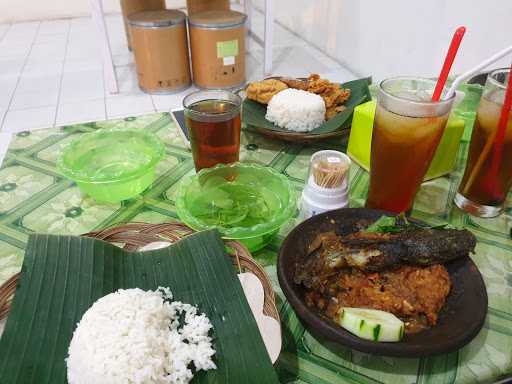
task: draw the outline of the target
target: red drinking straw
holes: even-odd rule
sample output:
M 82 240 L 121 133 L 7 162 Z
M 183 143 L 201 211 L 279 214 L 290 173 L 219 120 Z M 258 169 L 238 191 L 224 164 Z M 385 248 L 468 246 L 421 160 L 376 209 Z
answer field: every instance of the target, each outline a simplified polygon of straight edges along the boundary
M 504 142 L 509 115 L 512 105 L 512 64 L 509 70 L 507 89 L 506 87 L 504 102 L 502 106 L 500 116 L 494 141 L 494 149 L 492 157 L 491 164 L 486 180 L 486 187 L 492 194 L 495 198 L 503 198 L 504 192 L 500 188 L 497 181 L 499 166 L 501 162 Z
M 453 36 L 440 74 L 432 97 L 432 101 L 439 101 L 446 82 L 451 68 L 466 30 L 465 26 L 460 26 L 455 32 Z

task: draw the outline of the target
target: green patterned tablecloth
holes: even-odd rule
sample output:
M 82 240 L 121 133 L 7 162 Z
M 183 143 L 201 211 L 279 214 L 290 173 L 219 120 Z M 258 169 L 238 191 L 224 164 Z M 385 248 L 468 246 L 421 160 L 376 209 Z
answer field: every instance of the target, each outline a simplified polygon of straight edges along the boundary
M 177 182 L 184 176 L 193 172 L 193 163 L 190 152 L 184 149 L 177 131 L 168 114 L 152 114 L 147 116 L 19 133 L 14 136 L 0 172 L 0 283 L 20 269 L 28 236 L 32 232 L 48 232 L 58 234 L 79 234 L 119 223 L 133 221 L 158 223 L 176 219 L 174 200 Z M 337 383 L 466 383 L 491 382 L 512 373 L 512 242 L 510 238 L 510 211 L 496 219 L 476 219 L 453 208 L 452 200 L 461 177 L 467 145 L 465 141 L 460 149 L 457 171 L 450 175 L 424 184 L 417 197 L 413 216 L 431 223 L 448 222 L 471 229 L 478 238 L 477 252 L 473 257 L 485 278 L 489 297 L 489 313 L 485 326 L 476 339 L 460 351 L 440 356 L 421 359 L 398 359 L 373 356 L 341 347 L 325 346 L 309 334 L 300 323 L 279 289 L 275 271 L 276 256 L 280 243 L 293 224 L 289 223 L 269 246 L 254 255 L 271 276 L 278 294 L 283 328 L 283 348 L 277 367 L 282 383 L 332 384 Z M 76 186 L 57 172 L 55 163 L 62 147 L 80 134 L 106 127 L 126 127 L 136 127 L 154 132 L 166 143 L 167 156 L 158 166 L 156 183 L 142 197 L 116 204 L 98 204 L 92 199 L 82 196 Z M 310 154 L 325 147 L 320 145 L 306 147 L 267 140 L 255 133 L 243 132 L 241 155 L 242 161 L 254 161 L 274 168 L 288 177 L 296 190 L 300 193 L 307 171 Z M 355 165 L 351 170 L 351 206 L 362 206 L 367 192 L 368 174 Z

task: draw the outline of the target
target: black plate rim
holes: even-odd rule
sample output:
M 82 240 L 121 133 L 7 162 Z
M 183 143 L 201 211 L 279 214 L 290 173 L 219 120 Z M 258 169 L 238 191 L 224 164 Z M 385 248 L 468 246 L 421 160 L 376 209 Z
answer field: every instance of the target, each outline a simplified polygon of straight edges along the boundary
M 386 211 L 361 208 L 345 208 L 327 212 L 315 216 L 301 223 L 290 232 L 283 242 L 278 253 L 277 266 L 277 273 L 280 286 L 286 298 L 303 324 L 314 335 L 319 335 L 327 340 L 368 354 L 384 356 L 407 358 L 416 358 L 453 352 L 463 347 L 476 337 L 484 325 L 488 308 L 488 298 L 485 284 L 482 276 L 476 265 L 468 256 L 461 265 L 466 268 L 473 268 L 477 273 L 471 276 L 475 279 L 475 284 L 483 286 L 483 304 L 479 312 L 479 317 L 473 322 L 473 326 L 464 333 L 463 337 L 450 339 L 442 344 L 432 345 L 411 345 L 406 342 L 388 343 L 365 340 L 353 335 L 339 326 L 306 307 L 302 299 L 292 287 L 296 284 L 286 278 L 283 252 L 293 240 L 294 236 L 310 223 L 325 218 L 358 210 L 372 211 L 379 214 L 396 215 Z M 414 220 L 420 224 L 419 220 Z

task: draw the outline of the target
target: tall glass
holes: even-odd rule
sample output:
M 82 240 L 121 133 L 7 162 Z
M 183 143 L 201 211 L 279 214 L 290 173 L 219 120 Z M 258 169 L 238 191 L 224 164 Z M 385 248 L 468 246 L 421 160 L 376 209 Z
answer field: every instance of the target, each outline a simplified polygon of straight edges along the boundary
M 444 131 L 455 96 L 447 100 L 436 102 L 430 100 L 436 83 L 428 79 L 409 77 L 398 77 L 385 80 L 379 84 L 378 95 L 378 101 L 372 136 L 370 171 L 370 183 L 366 207 L 382 209 L 397 213 L 410 211 L 416 194 L 425 175 Z
M 190 135 L 190 139 L 196 171 L 204 168 L 208 168 L 220 163 L 228 164 L 239 161 L 241 119 L 240 115 L 241 99 L 238 95 L 224 90 L 201 90 L 186 96 L 183 102 L 186 125 Z
M 509 80 L 508 75 L 509 69 L 499 69 L 490 73 L 487 79 L 479 106 L 475 123 L 472 134 L 465 172 L 454 201 L 458 207 L 476 216 L 483 217 L 493 217 L 498 215 L 502 212 L 506 197 L 512 185 L 512 114 L 509 115 L 502 146 L 498 147 L 496 141 L 497 128 L 504 99 L 506 86 Z

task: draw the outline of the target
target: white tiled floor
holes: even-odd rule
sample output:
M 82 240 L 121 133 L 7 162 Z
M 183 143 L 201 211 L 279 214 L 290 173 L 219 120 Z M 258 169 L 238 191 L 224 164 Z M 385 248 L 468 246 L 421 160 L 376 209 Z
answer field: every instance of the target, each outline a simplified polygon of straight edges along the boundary
M 20 110 L 8 110 L 4 118 L 4 122 L 2 132 L 17 132 L 34 129 L 51 127 L 54 124 L 56 112 L 54 105 L 49 107 L 43 107 Z
M 64 101 L 59 104 L 56 119 L 56 124 L 58 126 L 88 121 L 98 121 L 106 119 L 106 110 L 105 101 L 103 98 L 93 99 L 93 100 L 73 102 Z
M 133 115 L 157 111 L 167 111 L 180 106 L 183 98 L 192 88 L 176 95 L 146 95 L 138 87 L 132 54 L 127 49 L 121 15 L 109 15 L 107 21 L 119 85 L 120 93 L 115 95 L 108 93 L 104 84 L 100 51 L 95 30 L 89 17 L 26 23 L 0 24 L 0 161 L 3 156 L 12 132 Z M 274 43 L 274 73 L 295 76 L 305 76 L 312 72 L 319 73 L 336 81 L 346 81 L 355 77 L 339 64 L 286 29 L 276 23 Z M 250 38 L 247 62 L 247 80 L 262 79 L 263 48 Z M 257 37 L 262 38 L 264 25 L 261 13 L 254 11 L 253 30 Z

